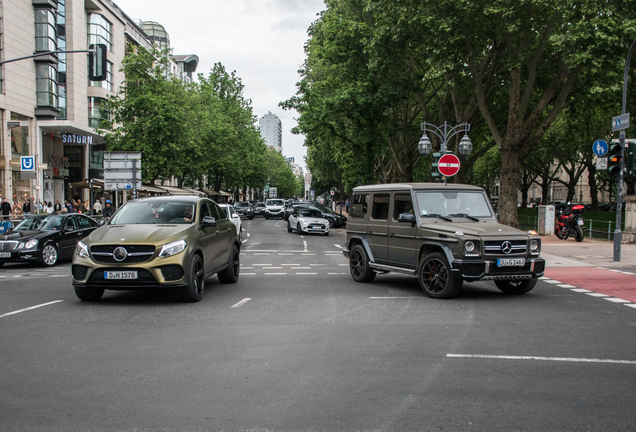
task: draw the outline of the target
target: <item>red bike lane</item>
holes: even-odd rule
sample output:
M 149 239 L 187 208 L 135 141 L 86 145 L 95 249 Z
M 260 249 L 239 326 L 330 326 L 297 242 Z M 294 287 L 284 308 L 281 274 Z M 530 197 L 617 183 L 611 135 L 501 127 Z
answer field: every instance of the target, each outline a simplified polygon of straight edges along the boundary
M 555 267 L 545 269 L 545 277 L 567 284 L 599 293 L 626 300 L 636 303 L 636 274 L 630 274 L 593 267 Z

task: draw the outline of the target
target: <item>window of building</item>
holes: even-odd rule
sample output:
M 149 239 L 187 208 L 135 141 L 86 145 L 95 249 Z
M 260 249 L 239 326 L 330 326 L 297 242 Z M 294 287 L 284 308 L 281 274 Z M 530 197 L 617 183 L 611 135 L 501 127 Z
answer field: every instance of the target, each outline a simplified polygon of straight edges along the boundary
M 104 105 L 105 99 L 96 97 L 88 97 L 89 111 L 89 126 L 94 128 L 98 128 L 102 127 L 102 122 L 105 120 L 109 120 L 109 112 L 105 109 Z
M 67 57 L 65 53 L 58 53 L 59 62 L 57 68 L 58 95 L 59 119 L 63 120 L 67 118 L 66 78 L 67 68 Z M 62 51 L 66 50 L 65 11 L 65 0 L 58 0 L 57 17 L 57 42 L 58 50 Z
M 53 11 L 46 9 L 35 9 L 35 46 L 36 52 L 57 51 L 57 46 L 56 16 Z
M 384 220 L 388 219 L 389 212 L 390 194 L 375 194 L 373 198 L 373 204 L 372 217 L 373 219 Z
M 41 63 L 36 65 L 36 94 L 37 106 L 58 107 L 58 94 L 57 73 L 56 64 Z
M 4 59 L 3 52 L 4 42 L 3 21 L 1 17 L 0 18 L 0 60 Z M 3 75 L 4 65 L 0 65 L 0 94 L 4 94 Z M 0 9 L 2 6 L 1 1 L 0 3 Z M 2 147 L 0 144 L 0 148 Z
M 89 81 L 89 86 L 96 87 L 100 87 L 112 92 L 113 74 L 113 63 L 107 61 L 106 68 L 106 79 L 103 81 Z
M 108 51 L 112 51 L 113 46 L 112 43 L 112 24 L 99 14 L 90 14 L 88 24 L 88 44 L 106 44 Z

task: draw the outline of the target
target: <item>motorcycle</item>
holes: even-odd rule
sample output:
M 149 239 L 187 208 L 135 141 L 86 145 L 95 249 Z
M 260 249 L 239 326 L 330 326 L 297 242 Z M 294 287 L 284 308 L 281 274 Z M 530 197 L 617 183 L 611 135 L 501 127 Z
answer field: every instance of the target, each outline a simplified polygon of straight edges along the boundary
M 583 227 L 584 223 L 580 216 L 584 209 L 584 205 L 572 205 L 574 206 L 569 206 L 559 212 L 556 223 L 555 234 L 559 239 L 564 240 L 570 237 L 574 238 L 578 242 L 583 241 L 584 236 Z

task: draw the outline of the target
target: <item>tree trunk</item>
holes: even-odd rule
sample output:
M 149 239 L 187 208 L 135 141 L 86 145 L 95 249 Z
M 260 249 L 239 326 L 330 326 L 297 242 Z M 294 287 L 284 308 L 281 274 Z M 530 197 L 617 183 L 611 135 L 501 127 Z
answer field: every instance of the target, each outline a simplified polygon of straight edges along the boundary
M 517 195 L 519 179 L 520 163 L 518 152 L 514 150 L 514 146 L 503 144 L 501 150 L 502 164 L 500 178 L 500 188 L 499 201 L 497 210 L 501 218 L 501 223 L 514 227 L 519 227 L 517 212 Z
M 598 190 L 595 177 L 596 171 L 596 166 L 591 162 L 587 164 L 588 176 L 588 183 L 590 190 L 591 206 L 591 210 L 596 211 L 598 210 Z

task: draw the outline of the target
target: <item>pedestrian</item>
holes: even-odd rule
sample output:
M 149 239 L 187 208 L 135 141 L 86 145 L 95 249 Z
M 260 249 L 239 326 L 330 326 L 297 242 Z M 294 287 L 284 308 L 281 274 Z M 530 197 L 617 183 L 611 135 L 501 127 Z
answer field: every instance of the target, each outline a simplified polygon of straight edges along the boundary
M 13 214 L 14 217 L 16 217 L 22 214 L 21 207 L 18 201 L 14 201 L 12 214 Z
M 52 202 L 48 202 L 48 204 L 45 210 L 47 214 L 52 214 L 54 212 L 53 207 L 53 206 Z
M 0 205 L 0 209 L 2 216 L 3 219 L 8 219 L 12 212 L 11 204 L 8 202 L 6 198 L 2 198 L 2 202 Z
M 54 210 L 55 214 L 59 214 L 61 212 L 62 208 L 61 204 L 60 204 L 59 200 L 56 200 L 56 202 L 54 206 Z
M 93 209 L 95 212 L 95 214 L 100 214 L 102 210 L 102 205 L 99 199 L 97 200 L 96 200 L 94 204 Z
M 346 211 L 347 215 L 349 213 L 349 209 L 350 205 L 348 198 L 345 202 Z
M 115 212 L 115 210 L 116 210 L 114 206 L 112 206 L 111 200 L 107 199 L 105 203 L 105 206 L 102 211 L 102 215 L 108 220 L 110 219 Z
M 86 213 L 87 208 L 86 207 L 83 201 L 81 200 L 82 199 L 78 200 L 77 206 L 80 213 Z
M 28 198 L 25 202 L 22 211 L 23 209 L 23 214 L 26 216 L 31 215 L 31 202 Z
M 65 207 L 68 213 L 72 213 L 73 207 L 71 200 L 66 200 L 65 203 Z

